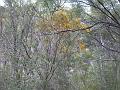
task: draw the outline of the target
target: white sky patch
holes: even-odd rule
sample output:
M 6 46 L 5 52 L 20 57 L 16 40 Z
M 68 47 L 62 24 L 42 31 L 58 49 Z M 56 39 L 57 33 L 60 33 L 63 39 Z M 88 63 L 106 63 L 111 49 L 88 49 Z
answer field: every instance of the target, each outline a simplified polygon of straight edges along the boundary
M 68 10 L 72 8 L 72 7 L 71 3 L 64 3 L 64 8 Z M 34 3 L 38 0 L 24 0 L 25 3 L 30 2 Z M 0 6 L 4 6 L 5 5 L 4 0 L 0 0 Z M 85 11 L 88 13 L 90 13 L 90 7 L 85 7 Z
M 71 3 L 64 3 L 64 7 L 67 9 L 71 9 L 72 7 Z M 24 0 L 25 3 L 30 2 L 34 3 L 38 0 Z M 4 6 L 5 5 L 4 0 L 0 0 L 0 6 Z
M 0 0 L 0 6 L 4 6 L 5 5 L 4 0 Z M 32 1 L 30 2 L 34 3 L 38 0 L 31 0 Z M 24 0 L 25 4 L 26 3 L 29 1 L 31 1 L 29 0 Z
M 0 6 L 4 6 L 5 5 L 4 0 L 0 0 Z
M 86 13 L 90 14 L 91 12 L 91 7 L 85 7 L 85 9 Z
M 25 3 L 28 2 L 34 3 L 38 0 L 24 0 Z
M 64 8 L 69 10 L 69 9 L 73 8 L 72 7 L 71 3 L 64 3 Z

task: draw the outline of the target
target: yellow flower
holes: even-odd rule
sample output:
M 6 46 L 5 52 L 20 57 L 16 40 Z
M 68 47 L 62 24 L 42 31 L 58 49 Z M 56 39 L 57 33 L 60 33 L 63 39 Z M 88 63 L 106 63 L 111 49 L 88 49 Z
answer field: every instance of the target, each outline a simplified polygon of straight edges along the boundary
M 89 33 L 93 30 L 89 29 L 84 30 L 88 33 Z
M 56 11 L 53 16 L 53 20 L 55 24 L 56 27 L 60 27 L 65 29 L 69 29 L 70 28 L 69 21 L 69 15 L 64 11 L 66 10 L 58 10 L 60 11 Z
M 65 29 L 70 29 L 71 27 L 72 26 L 68 23 L 64 24 L 64 26 Z
M 84 50 L 86 47 L 85 43 L 84 42 L 80 42 L 80 46 L 79 44 L 80 50 Z
M 76 18 L 75 20 L 76 24 L 80 24 L 80 18 Z

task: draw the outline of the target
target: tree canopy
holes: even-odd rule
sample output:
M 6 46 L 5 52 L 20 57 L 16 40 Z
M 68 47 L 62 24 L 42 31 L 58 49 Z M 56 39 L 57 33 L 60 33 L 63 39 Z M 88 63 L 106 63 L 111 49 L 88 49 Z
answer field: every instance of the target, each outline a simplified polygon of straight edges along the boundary
M 0 90 L 119 90 L 120 88 L 120 0 L 4 0 L 4 6 L 0 6 Z

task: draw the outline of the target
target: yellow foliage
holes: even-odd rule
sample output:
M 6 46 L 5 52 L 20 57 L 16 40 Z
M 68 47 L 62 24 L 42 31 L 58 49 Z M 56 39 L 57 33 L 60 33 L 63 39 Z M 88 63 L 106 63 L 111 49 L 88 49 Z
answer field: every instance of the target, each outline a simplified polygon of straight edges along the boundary
M 81 23 L 80 22 L 80 18 L 77 18 L 73 21 L 75 21 L 75 24 L 79 26 Z
M 71 29 L 71 25 L 69 23 L 65 23 L 67 24 L 64 24 L 64 29 Z
M 64 10 L 59 10 L 61 11 L 56 11 L 53 16 L 53 21 L 56 23 L 54 24 L 60 27 L 62 27 L 68 29 L 70 27 L 69 22 L 69 18 L 67 14 Z
M 81 29 L 89 27 L 88 25 L 81 22 L 80 18 L 76 18 L 70 19 L 69 14 L 64 10 L 61 10 L 57 11 L 51 16 L 50 17 L 48 20 L 41 20 L 37 22 L 37 27 L 41 30 L 47 31 L 55 29 L 54 30 L 60 31 L 68 29 L 72 30 L 77 29 Z M 89 29 L 85 29 L 87 30 L 83 30 L 89 33 L 90 32 L 92 31 Z
M 93 30 L 87 29 L 85 29 L 89 27 L 89 25 L 82 23 L 81 22 L 80 27 L 87 30 L 84 31 L 88 33 L 92 31 Z
M 81 49 L 79 50 L 85 50 L 86 46 L 84 42 L 80 42 L 79 48 Z
M 81 25 L 80 20 L 80 18 L 76 18 L 70 21 L 71 29 L 76 29 L 80 28 L 80 23 Z
M 88 33 L 89 33 L 93 30 L 89 29 L 84 30 Z

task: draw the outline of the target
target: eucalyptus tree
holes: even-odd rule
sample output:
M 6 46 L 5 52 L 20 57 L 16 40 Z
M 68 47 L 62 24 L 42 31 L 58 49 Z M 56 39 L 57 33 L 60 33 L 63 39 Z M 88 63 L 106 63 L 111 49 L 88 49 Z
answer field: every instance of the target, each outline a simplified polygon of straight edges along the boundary
M 118 90 L 120 82 L 119 78 L 120 74 L 119 69 L 119 55 L 120 51 L 119 48 L 120 44 L 119 33 L 120 25 L 119 18 L 119 4 L 117 0 L 109 0 L 111 1 L 103 0 L 68 0 L 37 0 L 33 3 L 29 0 L 26 2 L 23 0 L 5 0 L 5 7 L 1 7 L 0 12 L 5 12 L 0 14 L 0 49 L 0 58 L 2 61 L 0 69 L 1 74 L 0 77 L 1 78 L 0 83 L 1 83 L 0 87 L 4 90 L 63 90 L 110 90 Z M 65 3 L 71 3 L 72 8 L 68 9 L 63 8 Z

